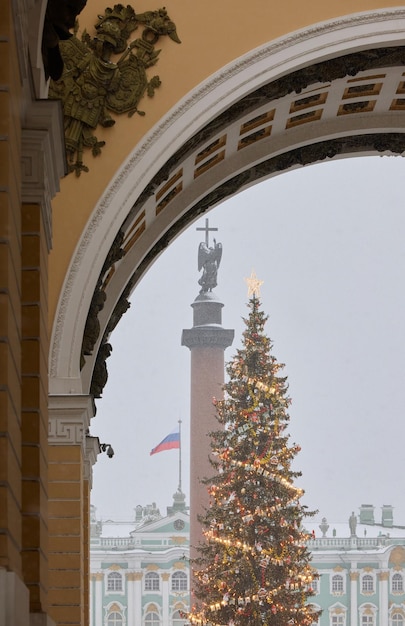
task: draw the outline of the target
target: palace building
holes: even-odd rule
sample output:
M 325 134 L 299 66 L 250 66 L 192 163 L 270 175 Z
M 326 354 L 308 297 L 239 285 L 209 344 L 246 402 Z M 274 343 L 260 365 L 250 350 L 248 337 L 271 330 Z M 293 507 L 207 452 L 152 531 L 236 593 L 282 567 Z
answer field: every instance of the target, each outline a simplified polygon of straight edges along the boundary
M 90 597 L 90 626 L 123 626 L 131 624 L 150 626 L 183 626 L 185 621 L 181 614 L 189 609 L 190 583 L 189 560 L 189 534 L 190 530 L 189 517 L 184 500 L 184 494 L 178 493 L 174 507 L 169 507 L 168 515 L 162 516 L 154 504 L 145 507 L 137 506 L 135 510 L 135 520 L 131 523 L 125 522 L 97 521 L 95 507 L 91 507 Z
M 92 508 L 90 569 L 91 609 L 90 626 L 124 626 L 135 623 L 147 626 L 183 626 L 186 622 L 180 613 L 189 607 L 189 516 L 184 510 L 162 517 L 153 505 L 148 507 L 137 507 L 134 522 L 97 521 L 94 507 Z M 392 506 L 382 506 L 381 519 L 374 519 L 375 506 L 361 504 L 358 515 L 352 514 L 348 522 L 333 524 L 323 518 L 308 529 L 315 537 L 308 543 L 312 553 L 312 565 L 320 577 L 310 584 L 315 593 L 312 601 L 317 609 L 323 609 L 316 626 L 405 626 L 405 526 L 394 526 Z

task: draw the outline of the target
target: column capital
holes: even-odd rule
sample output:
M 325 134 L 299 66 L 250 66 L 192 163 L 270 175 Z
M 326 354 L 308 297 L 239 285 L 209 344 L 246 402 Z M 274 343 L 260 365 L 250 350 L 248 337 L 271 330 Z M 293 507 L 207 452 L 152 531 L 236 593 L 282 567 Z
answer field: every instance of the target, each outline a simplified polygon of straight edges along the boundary
M 389 579 L 389 571 L 385 570 L 387 571 L 381 571 L 377 573 L 377 578 L 378 576 L 379 581 L 388 581 Z
M 170 573 L 164 572 L 166 573 L 162 573 L 162 579 L 165 583 L 166 582 L 170 579 Z
M 189 348 L 190 349 L 198 347 L 218 347 L 224 350 L 232 344 L 234 336 L 234 330 L 230 329 L 225 329 L 220 327 L 210 326 L 204 327 L 196 327 L 189 329 L 184 329 L 182 333 L 181 344 Z
M 351 571 L 349 572 L 350 580 L 353 581 L 357 581 L 359 578 L 359 572 L 357 571 Z
M 73 395 L 53 395 L 49 396 L 49 418 L 48 443 L 52 445 L 80 445 L 85 446 L 85 434 L 89 427 L 91 418 L 95 413 L 94 402 L 91 395 Z

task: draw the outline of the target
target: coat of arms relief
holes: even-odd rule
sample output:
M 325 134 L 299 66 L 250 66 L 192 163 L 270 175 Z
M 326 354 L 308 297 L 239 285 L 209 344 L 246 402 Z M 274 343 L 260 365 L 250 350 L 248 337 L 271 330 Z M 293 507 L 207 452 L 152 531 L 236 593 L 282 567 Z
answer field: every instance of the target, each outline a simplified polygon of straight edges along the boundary
M 148 77 L 147 70 L 156 64 L 160 51 L 154 48 L 161 36 L 167 36 L 175 42 L 180 43 L 175 24 L 171 21 L 165 8 L 138 14 L 130 5 L 115 4 L 113 8 L 106 8 L 104 14 L 98 16 L 94 37 L 85 31 L 79 39 L 76 29 L 74 36 L 59 44 L 64 65 L 64 69 L 61 78 L 56 81 L 51 81 L 49 97 L 63 102 L 64 124 L 66 148 L 69 170 L 78 176 L 89 170 L 83 159 L 85 149 L 91 149 L 93 156 L 99 155 L 106 142 L 98 140 L 95 133 L 98 125 L 105 127 L 113 126 L 115 122 L 110 113 L 120 114 L 125 112 L 131 117 L 134 113 L 145 114 L 137 107 L 146 93 L 151 98 L 161 83 L 159 76 Z M 133 37 L 134 30 L 139 32 L 139 37 Z

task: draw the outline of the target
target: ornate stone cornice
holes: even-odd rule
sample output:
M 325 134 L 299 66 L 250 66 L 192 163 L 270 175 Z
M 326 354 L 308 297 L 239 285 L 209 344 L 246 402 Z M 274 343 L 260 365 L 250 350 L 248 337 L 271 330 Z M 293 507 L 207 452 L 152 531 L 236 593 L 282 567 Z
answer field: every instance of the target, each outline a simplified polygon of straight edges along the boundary
M 48 250 L 52 248 L 52 210 L 51 201 L 58 191 L 60 178 L 65 174 L 66 168 L 64 149 L 62 112 L 59 102 L 43 101 L 32 102 L 28 109 L 22 133 L 22 202 L 27 203 L 35 203 L 41 206 L 44 227 Z
M 92 397 L 87 395 L 59 395 L 49 397 L 49 420 L 48 443 L 52 445 L 81 445 L 85 448 L 85 434 L 89 427 L 91 417 L 94 417 L 94 403 Z

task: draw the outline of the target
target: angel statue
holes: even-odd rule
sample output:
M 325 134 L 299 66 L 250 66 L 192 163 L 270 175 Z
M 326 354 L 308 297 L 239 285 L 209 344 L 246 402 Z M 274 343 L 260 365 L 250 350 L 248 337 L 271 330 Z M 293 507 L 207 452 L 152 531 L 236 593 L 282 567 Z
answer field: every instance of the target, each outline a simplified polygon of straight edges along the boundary
M 222 255 L 222 244 L 213 239 L 214 244 L 211 248 L 204 242 L 200 243 L 198 251 L 198 270 L 204 269 L 201 277 L 198 281 L 198 283 L 201 287 L 200 294 L 210 291 L 217 286 L 217 274 Z
M 161 85 L 158 75 L 148 80 L 146 70 L 156 64 L 160 51 L 153 48 L 161 36 L 167 35 L 175 42 L 180 43 L 175 26 L 164 9 L 137 14 L 130 5 L 115 4 L 113 8 L 107 8 L 103 15 L 99 15 L 95 26 L 96 34 L 92 38 L 85 30 L 80 40 L 76 35 L 59 43 L 64 65 L 64 72 L 58 81 L 51 81 L 49 97 L 62 100 L 64 117 L 65 139 L 69 170 L 75 172 L 78 177 L 82 171 L 88 172 L 88 168 L 83 162 L 83 149 L 91 148 L 93 156 L 99 155 L 106 142 L 97 140 L 94 131 L 99 124 L 103 127 L 112 127 L 115 123 L 109 112 L 145 115 L 143 111 L 138 110 L 138 105 L 145 92 L 151 98 L 154 94 L 154 90 Z M 141 36 L 129 42 L 131 34 L 139 27 L 143 28 Z M 117 59 L 112 55 L 120 55 Z

